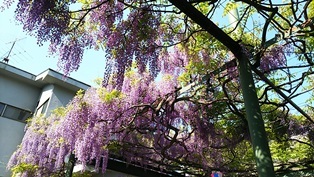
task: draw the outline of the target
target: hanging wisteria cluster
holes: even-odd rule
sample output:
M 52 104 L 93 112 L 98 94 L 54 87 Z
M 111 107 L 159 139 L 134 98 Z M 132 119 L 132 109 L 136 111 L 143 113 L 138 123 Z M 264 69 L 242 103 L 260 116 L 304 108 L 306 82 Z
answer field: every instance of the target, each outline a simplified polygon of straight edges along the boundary
M 134 1 L 138 8 L 128 8 L 129 11 L 125 12 L 127 6 L 118 0 L 108 1 L 79 2 L 75 0 L 65 1 L 44 0 L 42 1 L 19 1 L 16 10 L 16 20 L 24 24 L 24 30 L 29 33 L 36 36 L 39 44 L 46 42 L 50 42 L 50 53 L 59 55 L 59 65 L 63 70 L 66 76 L 73 71 L 77 70 L 83 57 L 84 50 L 88 48 L 93 48 L 98 49 L 101 47 L 105 48 L 107 64 L 109 69 L 105 71 L 104 85 L 108 84 L 108 76 L 114 72 L 116 75 L 116 85 L 120 87 L 122 86 L 125 70 L 131 67 L 132 61 L 135 60 L 139 71 L 143 72 L 148 66 L 153 76 L 157 76 L 158 70 L 157 65 L 158 53 L 160 49 L 157 44 L 158 42 L 158 31 L 161 19 L 160 14 L 153 9 L 151 5 Z M 71 11 L 71 7 L 76 5 L 80 2 L 84 10 L 75 11 Z M 10 5 L 13 1 L 6 1 L 5 4 Z
M 224 100 L 205 103 L 203 100 L 212 100 L 211 96 L 195 101 L 194 97 L 202 93 L 202 89 L 194 93 L 190 92 L 185 95 L 178 96 L 175 89 L 177 84 L 174 79 L 167 79 L 163 82 L 159 81 L 158 85 L 151 81 L 149 74 L 141 75 L 133 73 L 132 77 L 126 77 L 121 91 L 103 88 L 91 88 L 84 93 L 79 93 L 63 112 L 53 114 L 47 118 L 34 118 L 27 128 L 25 136 L 21 145 L 11 158 L 8 169 L 21 164 L 31 164 L 36 167 L 35 171 L 24 171 L 22 176 L 47 176 L 64 170 L 65 160 L 72 152 L 77 159 L 77 164 L 83 164 L 84 168 L 87 164 L 94 164 L 97 172 L 99 168 L 105 173 L 109 154 L 129 162 L 136 163 L 146 166 L 154 166 L 164 170 L 183 170 L 189 166 L 199 169 L 206 170 L 210 169 L 231 170 L 226 164 L 228 158 L 223 154 L 228 150 L 235 148 L 237 144 L 250 139 L 245 125 L 235 124 L 238 128 L 234 131 L 224 127 L 230 123 L 235 123 L 231 120 L 216 120 L 215 115 L 220 110 L 216 109 Z M 303 134 L 307 135 L 311 127 L 305 127 L 296 122 L 283 119 L 278 126 L 284 127 L 291 132 L 290 136 Z M 177 163 L 183 165 L 175 167 L 167 166 L 172 163 Z M 219 121 L 225 122 L 223 127 Z
M 288 57 L 292 54 L 293 48 L 292 50 L 292 45 L 288 45 L 282 46 L 284 45 L 277 45 L 279 46 L 275 46 L 270 49 L 265 54 L 262 58 L 259 66 L 262 71 L 267 73 L 278 68 L 287 66 L 287 57 Z
M 59 55 L 59 65 L 66 75 L 78 69 L 86 49 L 104 49 L 105 65 L 103 88 L 93 88 L 77 95 L 62 113 L 55 113 L 47 118 L 34 118 L 27 127 L 23 142 L 11 158 L 8 168 L 15 168 L 22 164 L 27 164 L 33 167 L 20 172 L 25 176 L 50 176 L 54 173 L 64 173 L 65 160 L 71 153 L 84 168 L 89 164 L 94 164 L 96 171 L 105 172 L 109 155 L 126 161 L 163 170 L 178 171 L 192 175 L 208 175 L 214 170 L 243 173 L 247 170 L 254 171 L 254 165 L 241 163 L 242 156 L 249 156 L 253 153 L 245 148 L 250 141 L 249 133 L 243 105 L 243 99 L 240 93 L 236 63 L 230 50 L 218 43 L 214 36 L 209 35 L 183 15 L 177 9 L 173 10 L 168 1 L 104 0 L 93 1 L 75 0 L 60 1 L 52 0 L 19 0 L 17 6 L 16 19 L 23 24 L 24 30 L 38 39 L 38 44 L 49 42 L 49 52 Z M 286 54 L 292 53 L 292 45 L 278 44 L 267 48 L 261 57 L 258 69 L 267 74 L 287 66 Z M 272 126 L 278 126 L 273 133 L 277 136 L 284 135 L 289 137 L 301 135 L 313 142 L 312 126 L 303 126 L 308 122 L 278 117 Z M 270 100 L 264 101 L 260 98 L 261 105 L 277 105 L 276 112 L 281 110 L 281 104 Z M 200 4 L 200 11 L 208 11 L 208 17 L 216 11 Z M 252 61 L 255 57 L 243 46 L 241 51 Z M 5 0 L 4 7 L 10 6 L 14 1 Z M 246 46 L 257 45 L 258 41 L 252 41 Z M 276 131 L 284 127 L 285 133 Z M 172 15 L 162 17 L 163 13 Z M 75 9 L 78 4 L 80 9 Z
M 216 114 L 227 115 L 231 113 L 224 109 L 226 102 L 225 98 L 213 97 L 213 94 L 205 93 L 206 87 L 201 82 L 199 86 L 192 87 L 184 93 L 180 93 L 180 85 L 177 78 L 186 70 L 182 69 L 188 64 L 187 54 L 176 47 L 172 52 L 168 52 L 168 65 L 162 66 L 164 75 L 161 79 L 153 80 L 151 74 L 147 72 L 140 73 L 132 69 L 127 73 L 120 90 L 116 90 L 114 85 L 109 85 L 105 88 L 90 88 L 85 94 L 81 93 L 77 95 L 67 107 L 65 112 L 53 114 L 47 118 L 34 118 L 27 128 L 25 136 L 20 147 L 11 158 L 8 168 L 12 168 L 21 164 L 31 164 L 36 168 L 36 172 L 24 171 L 23 176 L 43 176 L 62 171 L 65 166 L 64 160 L 72 153 L 77 159 L 77 163 L 81 163 L 85 167 L 89 164 L 93 164 L 97 172 L 100 167 L 101 172 L 105 172 L 109 155 L 120 158 L 126 161 L 143 165 L 157 167 L 163 170 L 184 170 L 191 165 L 195 170 L 186 170 L 192 173 L 196 173 L 200 170 L 218 169 L 227 171 L 233 169 L 225 165 L 228 160 L 225 153 L 245 140 L 250 140 L 245 121 L 236 123 L 231 119 L 218 119 Z M 233 124 L 237 127 L 235 131 L 224 124 Z M 175 167 L 168 166 L 172 163 L 182 164 Z M 300 128 L 290 127 L 292 132 Z M 289 125 L 289 122 L 283 122 L 282 126 Z
M 23 163 L 28 163 L 39 167 L 35 174 L 25 173 L 25 175 L 43 176 L 45 174 L 56 172 L 64 167 L 64 159 L 71 153 L 85 166 L 91 162 L 95 162 L 95 168 L 98 169 L 102 160 L 102 172 L 105 172 L 108 158 L 108 151 L 112 150 L 112 144 L 116 144 L 111 154 L 124 158 L 126 161 L 139 163 L 147 165 L 156 165 L 156 161 L 160 162 L 160 168 L 166 168 L 167 161 L 176 161 L 183 164 L 188 163 L 193 163 L 197 164 L 201 159 L 203 167 L 221 165 L 221 158 L 214 148 L 208 152 L 203 151 L 208 145 L 215 146 L 221 146 L 225 141 L 215 136 L 219 130 L 207 119 L 200 117 L 199 109 L 205 111 L 211 107 L 204 105 L 200 107 L 196 104 L 186 102 L 188 98 L 177 98 L 174 90 L 176 83 L 169 79 L 164 84 L 169 92 L 165 92 L 165 87 L 159 87 L 151 82 L 148 73 L 144 76 L 135 75 L 141 79 L 134 79 L 126 77 L 122 91 L 110 90 L 103 88 L 97 89 L 91 88 L 83 95 L 78 95 L 68 106 L 66 113 L 61 115 L 54 114 L 46 119 L 35 118 L 27 129 L 26 134 L 20 147 L 12 157 L 8 167 L 13 167 L 18 164 Z M 215 162 L 210 159 L 208 153 L 215 154 Z
M 155 2 L 129 1 L 125 2 L 116 0 L 112 1 L 79 1 L 75 0 L 63 1 L 48 0 L 32 1 L 18 1 L 16 12 L 16 20 L 22 24 L 25 31 L 32 35 L 35 35 L 40 45 L 44 42 L 50 42 L 49 51 L 53 54 L 59 56 L 59 65 L 63 70 L 65 75 L 69 75 L 72 71 L 76 71 L 79 67 L 82 60 L 85 49 L 95 48 L 94 49 L 104 48 L 105 52 L 105 68 L 103 86 L 109 85 L 109 75 L 114 74 L 115 85 L 119 88 L 121 88 L 126 70 L 131 68 L 133 61 L 140 73 L 148 69 L 154 79 L 162 68 L 161 65 L 167 66 L 167 57 L 162 57 L 163 46 L 171 46 L 181 41 L 186 41 L 188 38 L 186 29 L 176 20 L 174 20 L 170 15 L 170 19 L 162 19 L 161 12 L 174 12 L 164 6 L 153 3 Z M 269 71 L 278 65 L 282 66 L 285 65 L 284 47 L 278 46 L 267 52 L 263 58 L 260 66 L 261 70 Z M 14 1 L 10 0 L 6 0 L 3 4 L 2 8 L 10 6 Z M 76 10 L 75 6 L 81 6 L 81 10 Z

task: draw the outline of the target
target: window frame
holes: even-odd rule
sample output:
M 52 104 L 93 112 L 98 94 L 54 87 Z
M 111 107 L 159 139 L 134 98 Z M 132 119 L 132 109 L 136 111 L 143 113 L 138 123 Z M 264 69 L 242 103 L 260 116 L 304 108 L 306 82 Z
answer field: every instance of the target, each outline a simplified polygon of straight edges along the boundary
M 48 107 L 48 105 L 50 98 L 47 99 L 47 100 L 42 103 L 39 107 L 37 107 L 35 114 L 37 116 L 41 115 L 45 113 Z
M 22 122 L 26 122 L 27 119 L 33 116 L 32 112 L 28 110 L 22 109 L 18 107 L 1 102 L 0 101 L 0 105 L 4 105 L 3 106 L 0 110 L 0 116 L 6 118 L 17 121 Z M 5 112 L 9 110 L 12 112 Z

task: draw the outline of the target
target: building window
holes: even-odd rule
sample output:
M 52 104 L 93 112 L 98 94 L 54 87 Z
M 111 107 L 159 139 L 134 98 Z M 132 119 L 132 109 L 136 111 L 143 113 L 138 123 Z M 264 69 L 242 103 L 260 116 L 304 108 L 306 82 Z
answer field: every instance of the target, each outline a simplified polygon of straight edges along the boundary
M 0 114 L 1 116 L 5 108 L 5 104 L 1 103 L 0 104 Z
M 25 110 L 9 105 L 2 103 L 0 103 L 0 116 L 12 119 L 21 121 L 25 121 L 28 118 L 32 116 L 30 111 Z
M 38 116 L 45 113 L 46 110 L 48 105 L 49 99 L 47 99 L 42 105 L 38 107 L 36 111 L 36 115 Z

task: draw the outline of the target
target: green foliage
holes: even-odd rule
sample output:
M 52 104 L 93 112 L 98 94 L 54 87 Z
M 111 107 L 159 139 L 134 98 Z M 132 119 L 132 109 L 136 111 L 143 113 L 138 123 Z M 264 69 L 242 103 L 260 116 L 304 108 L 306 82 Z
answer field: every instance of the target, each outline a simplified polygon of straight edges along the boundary
M 270 149 L 272 153 L 273 160 L 275 164 L 280 163 L 296 162 L 305 160 L 312 156 L 314 151 L 312 147 L 308 146 L 307 144 L 294 141 L 290 141 L 280 142 L 272 141 L 270 144 Z M 307 138 L 306 137 L 299 136 L 295 138 L 301 141 L 308 142 Z
M 92 0 L 78 0 L 79 3 L 86 4 L 91 4 L 92 2 Z
M 93 173 L 89 171 L 85 171 L 83 172 L 79 172 L 73 173 L 72 177 L 92 177 L 94 173 Z
M 121 153 L 121 144 L 117 141 L 112 141 L 105 147 L 103 148 L 105 149 L 107 149 L 111 152 L 109 153 L 115 154 L 119 154 L 120 151 Z
M 52 109 L 52 114 L 54 114 L 59 117 L 61 117 L 65 116 L 67 109 L 68 108 L 63 107 L 59 107 L 57 108 L 53 110 Z
M 225 16 L 229 14 L 231 12 L 229 11 L 236 10 L 238 8 L 238 4 L 235 2 L 228 2 L 225 7 L 223 11 L 222 17 L 223 16 Z
M 251 143 L 247 141 L 242 141 L 244 142 L 239 143 L 234 149 L 226 151 L 224 155 L 225 156 L 224 158 L 230 167 L 231 168 L 233 168 L 241 170 L 254 169 L 255 167 L 254 156 L 252 147 Z M 238 175 L 233 175 L 232 173 L 228 173 L 228 175 L 233 176 L 240 176 Z
M 97 92 L 102 101 L 107 102 L 105 103 L 110 103 L 112 101 L 117 98 L 120 98 L 122 95 L 120 91 L 113 89 L 115 90 L 109 91 L 105 88 L 100 88 L 96 90 L 98 91 Z
M 94 82 L 92 83 L 95 83 L 97 88 L 102 87 L 102 84 L 103 78 L 98 77 L 92 81 Z
M 76 97 L 81 98 L 84 96 L 85 91 L 82 89 L 81 89 L 77 91 L 76 96 Z
M 314 16 L 314 1 L 312 0 L 309 5 L 307 9 L 308 17 L 309 18 L 313 18 Z
M 25 163 L 19 163 L 21 164 L 17 165 L 12 168 L 11 169 L 12 173 L 12 177 L 19 177 L 21 173 L 26 171 L 30 174 L 31 174 L 35 173 L 38 168 L 38 166 L 36 165 Z

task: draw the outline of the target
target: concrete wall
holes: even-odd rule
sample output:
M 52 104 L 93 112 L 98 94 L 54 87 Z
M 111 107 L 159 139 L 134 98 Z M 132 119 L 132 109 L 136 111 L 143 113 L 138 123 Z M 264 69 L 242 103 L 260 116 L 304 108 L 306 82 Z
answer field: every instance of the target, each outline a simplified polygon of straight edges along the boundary
M 76 93 L 75 93 L 72 91 L 70 91 L 57 85 L 54 85 L 53 92 L 51 96 L 46 114 L 47 116 L 53 110 L 61 106 L 65 106 L 72 100 Z
M 20 122 L 9 119 L 2 117 L 0 117 L 0 177 L 8 177 L 10 176 L 10 172 L 6 170 L 6 165 L 14 151 L 16 150 L 18 145 L 20 144 L 24 134 L 25 123 Z
M 0 102 L 20 108 L 32 112 L 34 112 L 40 93 L 40 89 L 25 82 L 2 75 L 0 75 Z M 6 165 L 10 157 L 20 143 L 24 135 L 24 129 L 26 124 L 25 123 L 9 119 L 4 117 L 0 117 L 0 175 L 5 177 L 10 176 L 10 172 L 6 170 Z
M 36 108 L 38 99 L 41 91 L 40 88 L 34 86 L 21 81 L 0 75 L 0 102 L 1 102 L 26 110 L 33 112 L 34 112 L 35 108 Z

